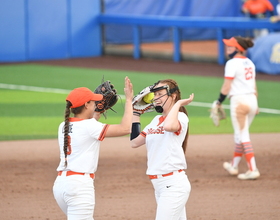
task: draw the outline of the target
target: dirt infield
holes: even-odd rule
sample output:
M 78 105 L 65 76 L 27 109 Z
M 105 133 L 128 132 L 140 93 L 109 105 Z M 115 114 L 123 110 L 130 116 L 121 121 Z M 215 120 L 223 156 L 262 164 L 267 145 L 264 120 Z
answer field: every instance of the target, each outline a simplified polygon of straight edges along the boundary
M 234 177 L 228 175 L 222 168 L 222 162 L 231 158 L 233 148 L 232 135 L 190 135 L 189 146 L 186 153 L 188 165 L 187 174 L 193 187 L 187 206 L 188 220 L 209 220 L 263 219 L 276 220 L 280 219 L 280 183 L 279 162 L 280 154 L 279 150 L 280 142 L 279 134 L 252 134 L 251 136 L 255 151 L 258 166 L 262 176 L 256 181 L 241 181 Z M 55 170 L 58 164 L 59 156 L 57 140 L 34 140 L 30 141 L 14 141 L 0 142 L 0 164 L 2 177 L 0 181 L 1 187 L 0 191 L 1 201 L 0 212 L 2 220 L 29 219 L 58 220 L 66 218 L 57 205 L 52 195 L 52 186 L 57 174 Z M 95 180 L 96 198 L 95 220 L 133 220 L 154 219 L 156 206 L 151 183 L 145 174 L 146 166 L 146 148 L 130 149 L 128 136 L 120 138 L 107 138 L 102 142 L 98 169 Z M 240 167 L 241 172 L 246 171 L 246 165 L 243 160 Z
M 280 219 L 280 174 L 279 170 L 280 164 L 280 134 L 252 134 L 251 136 L 257 163 L 261 176 L 257 181 L 241 181 L 234 177 L 230 176 L 222 169 L 222 162 L 230 160 L 233 152 L 233 134 L 226 135 L 190 135 L 188 148 L 186 153 L 188 168 L 186 172 L 192 185 L 192 190 L 187 206 L 188 220 L 258 220 L 262 219 L 276 220 Z M 0 220 L 29 219 L 58 220 L 66 218 L 55 202 L 52 192 L 52 186 L 57 174 L 56 170 L 59 160 L 59 156 L 57 140 L 34 140 L 30 141 L 6 141 L 0 142 L 0 165 L 2 177 L 0 181 Z M 151 183 L 145 174 L 146 168 L 146 148 L 130 149 L 128 136 L 120 138 L 107 138 L 102 142 L 98 169 L 95 181 L 96 197 L 95 220 L 154 220 L 156 206 Z M 177 64 L 171 61 L 149 60 L 135 60 L 125 57 L 108 57 L 34 62 L 49 65 L 56 65 L 77 66 L 91 68 L 120 69 L 142 71 L 212 76 L 222 77 L 224 67 L 216 64 L 204 63 L 205 64 L 184 62 Z M 280 81 L 280 76 L 259 74 L 257 79 Z M 241 172 L 247 171 L 246 164 L 243 160 L 239 168 Z

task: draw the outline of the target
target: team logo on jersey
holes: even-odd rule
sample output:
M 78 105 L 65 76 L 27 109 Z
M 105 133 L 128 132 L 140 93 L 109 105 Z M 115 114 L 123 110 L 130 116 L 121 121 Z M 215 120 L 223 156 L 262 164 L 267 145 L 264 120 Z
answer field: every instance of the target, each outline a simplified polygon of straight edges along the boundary
M 67 133 L 72 133 L 73 124 L 69 124 L 69 132 Z M 65 125 L 62 131 L 63 134 L 65 130 L 65 129 Z
M 280 43 L 276 43 L 272 48 L 272 52 L 270 58 L 270 62 L 273 63 L 280 63 Z
M 146 133 L 151 134 L 164 134 L 164 130 L 163 126 L 159 126 L 157 129 L 153 129 L 153 128 L 148 129 L 148 132 Z

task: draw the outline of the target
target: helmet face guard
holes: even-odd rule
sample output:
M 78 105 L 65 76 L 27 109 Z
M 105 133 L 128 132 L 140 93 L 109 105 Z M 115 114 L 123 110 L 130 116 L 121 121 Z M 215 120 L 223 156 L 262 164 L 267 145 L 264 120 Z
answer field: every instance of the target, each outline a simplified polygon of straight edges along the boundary
M 159 87 L 154 88 L 155 86 L 159 84 L 160 81 L 158 81 L 158 82 L 154 84 L 154 86 L 149 90 L 152 92 L 160 91 L 161 90 L 166 89 L 167 91 L 168 98 L 167 98 L 162 106 L 155 106 L 155 108 L 156 112 L 161 113 L 163 112 L 163 107 L 171 94 L 178 90 L 179 88 L 177 86 L 172 89 L 169 88 L 169 85 L 166 85 Z M 163 95 L 158 98 L 156 99 L 158 99 L 166 95 L 167 94 Z
M 180 89 L 177 87 L 177 86 L 172 89 L 169 88 L 169 85 L 165 85 L 160 87 L 156 87 L 156 89 L 155 86 L 157 86 L 160 82 L 159 80 L 158 82 L 153 85 L 153 87 L 149 90 L 152 92 L 154 92 L 165 89 L 167 90 L 167 95 L 169 96 L 176 91 Z
M 169 87 L 170 86 L 166 85 L 160 87 L 154 88 L 157 84 L 158 86 L 158 83 L 154 84 L 154 86 L 149 90 L 152 92 L 161 91 L 159 90 L 167 89 L 167 91 L 169 91 Z

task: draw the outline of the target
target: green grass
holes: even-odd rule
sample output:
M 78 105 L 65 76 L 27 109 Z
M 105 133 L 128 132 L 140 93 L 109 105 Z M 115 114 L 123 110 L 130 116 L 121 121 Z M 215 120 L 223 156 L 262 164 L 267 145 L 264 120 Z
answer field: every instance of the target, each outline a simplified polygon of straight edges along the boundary
M 0 118 L 1 122 L 0 131 L 0 140 L 40 139 L 43 138 L 56 138 L 58 125 L 64 119 L 65 99 L 69 91 L 76 87 L 84 86 L 94 90 L 100 83 L 104 74 L 105 80 L 110 80 L 115 86 L 119 94 L 123 94 L 124 81 L 124 77 L 128 76 L 131 80 L 134 86 L 134 93 L 137 93 L 146 86 L 151 85 L 160 79 L 173 78 L 179 83 L 183 99 L 189 96 L 192 91 L 195 95 L 194 102 L 203 102 L 210 103 L 217 98 L 223 80 L 222 75 L 220 78 L 214 77 L 186 76 L 182 75 L 149 73 L 106 70 L 47 66 L 39 65 L 23 64 L 21 65 L 8 65 L 0 66 L 0 83 L 49 88 L 55 88 L 67 90 L 63 94 L 47 92 L 24 91 L 20 90 L 0 89 Z M 229 110 L 225 109 L 229 118 L 221 123 L 220 127 L 214 127 L 209 116 L 208 108 L 192 106 L 187 106 L 190 119 L 190 134 L 208 134 L 229 133 L 233 132 L 229 115 Z M 280 94 L 280 86 L 279 82 L 258 81 L 259 99 L 259 106 L 262 108 L 280 109 L 280 104 L 272 94 Z M 257 115 L 251 127 L 251 132 L 255 133 L 272 132 L 280 132 L 280 115 L 272 114 L 262 113 Z M 106 120 L 103 116 L 99 121 L 110 124 L 120 123 L 123 112 L 125 100 L 120 99 L 114 108 L 117 112 L 108 111 Z M 152 118 L 157 113 L 149 113 L 141 116 L 141 121 L 142 129 Z M 227 99 L 224 104 L 230 104 Z

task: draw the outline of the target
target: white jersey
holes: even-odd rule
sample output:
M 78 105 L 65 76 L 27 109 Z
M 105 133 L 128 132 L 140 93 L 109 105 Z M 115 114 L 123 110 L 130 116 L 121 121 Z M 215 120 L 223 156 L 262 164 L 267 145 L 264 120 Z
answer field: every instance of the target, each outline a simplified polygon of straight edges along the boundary
M 235 57 L 232 59 L 228 60 L 225 66 L 225 72 L 224 77 L 227 79 L 233 79 L 230 90 L 228 96 L 250 94 L 252 94 L 256 92 L 255 87 L 255 76 L 256 78 L 255 66 L 253 62 L 249 59 L 246 57 L 241 56 L 239 57 Z
M 278 3 L 276 7 L 277 15 L 280 16 L 280 3 L 279 4 Z
M 182 144 L 185 138 L 188 126 L 189 119 L 185 113 L 179 111 L 178 115 L 178 119 L 180 123 L 180 129 L 176 132 L 166 132 L 163 127 L 164 120 L 163 116 L 158 115 L 153 119 L 149 125 L 147 125 L 141 133 L 141 135 L 146 137 L 146 143 L 148 159 L 148 166 L 146 174 L 149 175 L 156 175 L 169 173 L 175 171 L 182 169 L 186 169 L 187 167 L 185 156 L 183 151 Z
M 63 149 L 64 143 L 64 122 L 61 123 L 58 130 L 58 140 L 60 148 L 60 163 L 56 171 L 68 170 L 76 172 L 87 173 L 94 173 L 97 169 L 99 154 L 100 142 L 104 139 L 107 129 L 109 125 L 100 123 L 93 118 L 91 119 L 84 119 L 70 118 L 69 133 L 70 146 L 68 148 L 67 162 L 68 164 L 66 170 L 64 166 L 65 161 L 65 157 Z

